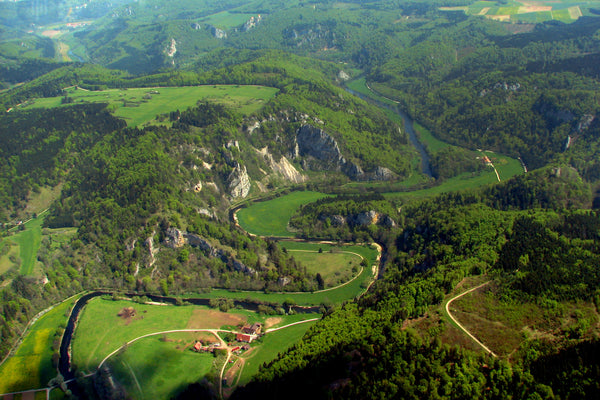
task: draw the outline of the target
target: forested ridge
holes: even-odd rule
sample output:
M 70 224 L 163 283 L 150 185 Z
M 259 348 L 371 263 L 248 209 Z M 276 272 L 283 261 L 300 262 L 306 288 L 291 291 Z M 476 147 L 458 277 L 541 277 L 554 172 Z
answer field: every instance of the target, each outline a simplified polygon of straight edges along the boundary
M 394 398 L 595 399 L 600 394 L 598 355 L 600 291 L 600 213 L 600 132 L 597 60 L 600 53 L 600 19 L 586 15 L 571 23 L 510 24 L 438 8 L 468 5 L 461 1 L 441 1 L 429 4 L 407 1 L 290 2 L 186 1 L 176 5 L 153 0 L 147 4 L 99 3 L 76 14 L 95 19 L 91 25 L 62 36 L 87 62 L 58 62 L 53 40 L 19 34 L 23 26 L 4 27 L 0 53 L 0 102 L 6 111 L 0 115 L 0 221 L 6 238 L 29 227 L 21 221 L 36 217 L 29 205 L 54 190 L 44 217 L 35 274 L 21 274 L 18 261 L 0 271 L 0 355 L 7 354 L 30 319 L 41 310 L 76 293 L 101 288 L 118 292 L 179 296 L 202 293 L 215 288 L 269 292 L 314 292 L 323 283 L 274 240 L 250 236 L 230 221 L 230 209 L 306 188 L 332 195 L 300 207 L 288 222 L 296 237 L 347 243 L 378 243 L 384 250 L 378 278 L 360 298 L 339 305 L 321 304 L 324 316 L 299 342 L 262 367 L 251 383 L 234 391 L 231 398 Z M 150 122 L 136 127 L 115 116 L 115 104 L 74 102 L 69 89 L 97 92 L 147 88 L 150 101 L 164 87 L 191 87 L 260 85 L 276 89 L 276 95 L 252 112 L 208 98 L 190 107 L 148 116 Z M 393 101 L 433 134 L 422 138 L 430 155 L 433 177 L 425 177 L 418 168 L 419 158 L 399 117 L 344 90 L 346 81 L 362 77 L 377 97 Z M 522 160 L 525 173 L 490 185 L 447 191 L 444 184 L 454 178 L 468 180 L 491 170 L 477 149 L 495 151 Z M 454 312 L 498 357 L 486 354 L 455 327 L 443 310 L 446 300 L 479 283 L 483 287 L 453 304 Z M 61 97 L 61 106 L 36 109 L 36 99 Z M 43 18 L 54 23 L 63 8 L 53 1 Z M 270 304 L 263 312 L 286 312 L 282 304 Z M 0 256 L 9 256 L 9 238 L 2 239 Z M 11 13 L 24 12 L 18 5 L 1 5 Z M 422 188 L 433 189 L 428 195 L 411 194 Z

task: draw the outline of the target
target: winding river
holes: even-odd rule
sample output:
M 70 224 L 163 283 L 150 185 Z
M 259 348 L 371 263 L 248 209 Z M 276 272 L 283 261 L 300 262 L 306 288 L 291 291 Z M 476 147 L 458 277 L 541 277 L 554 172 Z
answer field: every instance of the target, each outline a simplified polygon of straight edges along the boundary
M 419 153 L 421 158 L 421 167 L 422 173 L 430 177 L 433 177 L 431 168 L 430 159 L 425 148 L 421 142 L 419 141 L 413 126 L 413 121 L 410 116 L 396 106 L 389 105 L 346 87 L 345 90 L 354 95 L 364 100 L 375 104 L 380 107 L 388 109 L 399 115 L 403 119 L 404 128 L 407 133 L 412 144 Z

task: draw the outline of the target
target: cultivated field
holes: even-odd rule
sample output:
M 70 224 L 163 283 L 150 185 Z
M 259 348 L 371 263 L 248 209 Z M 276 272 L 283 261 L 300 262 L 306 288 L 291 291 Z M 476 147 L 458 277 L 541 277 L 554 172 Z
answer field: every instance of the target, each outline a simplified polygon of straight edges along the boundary
M 55 334 L 60 325 L 66 326 L 67 319 L 66 315 L 76 300 L 70 300 L 61 304 L 44 315 L 31 326 L 14 356 L 10 358 L 0 366 L 0 393 L 42 388 L 47 386 L 48 381 L 56 376 L 56 369 L 52 366 L 53 343 L 55 339 Z
M 570 23 L 585 15 L 587 16 L 594 15 L 590 12 L 590 8 L 598 8 L 600 1 L 582 2 L 567 0 L 529 1 L 524 0 L 518 1 L 514 0 L 502 3 L 493 1 L 478 1 L 464 8 L 464 12 L 469 15 L 485 16 L 487 18 L 506 22 L 539 23 L 553 20 Z M 458 11 L 459 7 L 441 7 L 440 10 L 447 11 Z
M 313 202 L 328 195 L 320 193 L 308 191 L 297 191 L 289 194 L 266 201 L 254 203 L 249 207 L 240 209 L 237 214 L 238 221 L 241 227 L 248 232 L 256 235 L 267 236 L 292 237 L 295 235 L 288 230 L 288 222 L 293 214 L 302 204 Z
M 73 104 L 89 102 L 98 103 L 109 103 L 109 109 L 113 109 L 116 116 L 124 119 L 129 126 L 168 124 L 168 119 L 162 122 L 156 119 L 156 116 L 178 110 L 182 111 L 202 101 L 215 102 L 229 106 L 244 114 L 250 114 L 258 110 L 277 93 L 278 89 L 269 87 L 248 85 L 208 85 L 206 86 L 143 88 L 113 89 L 98 91 L 94 91 L 72 88 L 66 90 L 69 97 L 73 98 Z M 61 106 L 63 97 L 55 97 L 53 98 L 39 98 L 20 106 L 24 108 L 44 107 L 48 108 Z

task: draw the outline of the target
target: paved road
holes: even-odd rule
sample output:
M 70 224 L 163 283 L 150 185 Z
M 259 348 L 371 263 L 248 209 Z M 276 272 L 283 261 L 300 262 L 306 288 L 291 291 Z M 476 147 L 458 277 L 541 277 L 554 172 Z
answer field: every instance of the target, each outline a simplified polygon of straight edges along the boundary
M 462 325 L 451 313 L 449 308 L 451 303 L 456 300 L 463 296 L 476 290 L 489 284 L 492 281 L 488 281 L 480 285 L 470 289 L 454 297 L 447 302 L 445 308 L 447 314 L 463 332 L 464 332 L 487 352 L 494 357 L 497 357 L 497 355 L 481 342 Z

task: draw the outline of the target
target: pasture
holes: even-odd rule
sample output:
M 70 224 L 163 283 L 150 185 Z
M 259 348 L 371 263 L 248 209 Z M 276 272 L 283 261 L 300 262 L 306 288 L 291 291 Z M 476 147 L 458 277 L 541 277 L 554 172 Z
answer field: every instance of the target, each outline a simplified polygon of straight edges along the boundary
M 238 385 L 243 385 L 249 382 L 252 377 L 257 373 L 260 366 L 264 363 L 268 363 L 277 357 L 279 353 L 283 353 L 293 344 L 298 342 L 310 327 L 316 323 L 316 321 L 288 327 L 275 332 L 270 333 L 264 336 L 260 345 L 252 350 L 244 360 L 244 365 L 240 375 Z
M 0 393 L 5 393 L 46 387 L 48 381 L 56 376 L 56 369 L 52 366 L 53 343 L 55 339 L 55 334 L 61 325 L 65 326 L 67 321 L 67 314 L 76 299 L 71 299 L 60 304 L 45 314 L 32 324 L 14 355 L 8 359 L 0 367 Z
M 166 399 L 171 398 L 190 384 L 199 381 L 213 369 L 216 359 L 211 353 L 198 353 L 191 350 L 195 340 L 175 334 L 170 334 L 163 336 L 153 336 L 142 339 L 128 346 L 126 350 L 119 353 L 109 360 L 111 370 L 119 382 L 124 385 L 130 397 L 137 400 L 152 399 Z
M 178 110 L 182 111 L 195 105 L 200 101 L 214 102 L 228 106 L 235 109 L 242 114 L 247 115 L 257 111 L 277 93 L 278 89 L 269 87 L 249 85 L 206 85 L 204 86 L 174 87 L 111 89 L 99 91 L 90 91 L 74 87 L 66 89 L 66 94 L 74 101 L 70 104 L 91 103 L 108 103 L 115 116 L 122 118 L 126 121 L 128 126 L 159 125 L 169 125 L 168 118 L 162 122 L 157 116 Z M 39 98 L 22 105 L 21 108 L 49 108 L 62 106 L 62 97 L 54 97 L 52 98 Z
M 297 191 L 274 199 L 255 203 L 246 208 L 240 209 L 237 213 L 238 222 L 243 229 L 252 234 L 263 236 L 292 237 L 295 235 L 288 228 L 288 222 L 293 214 L 300 206 L 317 200 L 327 196 L 326 194 L 308 191 Z
M 321 274 L 326 288 L 336 286 L 346 282 L 353 278 L 360 270 L 360 264 L 363 258 L 355 253 L 347 251 L 342 247 L 320 246 L 310 246 L 310 248 L 304 243 L 286 242 L 282 242 L 281 246 L 287 249 L 290 254 L 312 275 Z M 298 246 L 298 244 L 303 244 L 306 246 Z M 289 247 L 288 243 L 293 244 Z

